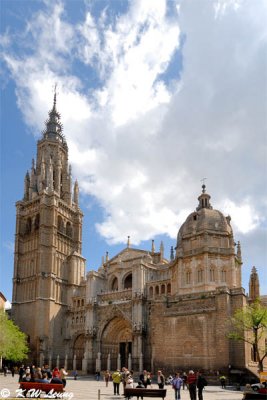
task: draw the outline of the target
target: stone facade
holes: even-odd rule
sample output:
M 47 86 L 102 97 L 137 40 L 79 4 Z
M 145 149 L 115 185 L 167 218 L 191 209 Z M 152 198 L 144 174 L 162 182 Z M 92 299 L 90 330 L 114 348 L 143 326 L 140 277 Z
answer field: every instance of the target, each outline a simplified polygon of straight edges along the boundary
M 241 342 L 231 342 L 227 337 L 230 319 L 237 308 L 244 307 L 249 300 L 245 294 L 241 284 L 241 274 L 242 260 L 240 243 L 235 243 L 229 216 L 225 217 L 221 212 L 212 208 L 209 195 L 203 185 L 196 210 L 191 213 L 178 231 L 176 253 L 172 252 L 171 260 L 165 259 L 163 243 L 157 253 L 153 240 L 151 251 L 131 248 L 129 237 L 126 248 L 110 260 L 107 256 L 98 270 L 85 273 L 85 259 L 81 256 L 82 238 L 82 213 L 79 207 L 79 190 L 77 180 L 72 191 L 71 170 L 68 164 L 68 148 L 63 134 L 55 98 L 43 136 L 37 145 L 37 161 L 32 163 L 31 173 L 26 174 L 23 200 L 17 202 L 17 214 L 13 293 L 13 317 L 22 330 L 28 334 L 32 360 L 36 363 L 48 362 L 53 365 L 65 364 L 65 367 L 76 368 L 85 372 L 93 372 L 97 369 L 114 369 L 125 365 L 138 371 L 144 368 L 154 371 L 159 367 L 166 370 L 196 368 L 219 370 L 227 368 L 231 365 L 237 368 L 254 367 L 249 346 Z M 259 282 L 254 268 L 250 284 L 250 298 L 259 294 Z

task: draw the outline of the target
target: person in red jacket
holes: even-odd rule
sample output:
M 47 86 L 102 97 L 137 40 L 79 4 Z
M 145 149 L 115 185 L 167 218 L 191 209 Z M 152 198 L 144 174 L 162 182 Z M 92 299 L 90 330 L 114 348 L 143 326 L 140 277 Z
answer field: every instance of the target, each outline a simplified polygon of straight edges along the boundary
M 196 383 L 197 379 L 196 375 L 193 370 L 190 370 L 188 374 L 187 382 L 190 395 L 190 400 L 196 400 Z

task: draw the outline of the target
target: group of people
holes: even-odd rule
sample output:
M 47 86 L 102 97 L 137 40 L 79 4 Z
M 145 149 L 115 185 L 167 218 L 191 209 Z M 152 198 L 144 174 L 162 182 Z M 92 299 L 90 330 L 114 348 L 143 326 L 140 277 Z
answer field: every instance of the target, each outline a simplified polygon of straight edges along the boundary
M 196 400 L 198 394 L 198 400 L 203 400 L 203 390 L 207 383 L 207 382 L 200 370 L 196 373 L 192 370 L 189 371 L 188 376 L 185 372 L 182 374 L 176 372 L 174 377 L 170 376 L 166 379 L 161 370 L 158 370 L 156 380 L 159 389 L 163 389 L 165 384 L 168 382 L 174 390 L 175 400 L 181 400 L 181 390 L 186 388 L 189 390 L 190 400 Z M 137 385 L 134 385 L 133 370 L 129 371 L 125 366 L 122 370 L 118 369 L 112 373 L 109 370 L 105 371 L 103 376 L 107 387 L 111 379 L 113 383 L 114 395 L 120 395 L 120 384 L 125 388 L 152 388 L 152 376 L 151 372 L 144 370 L 139 376 Z
M 66 385 L 66 377 L 68 374 L 63 367 L 59 368 L 56 367 L 51 371 L 48 365 L 44 365 L 42 368 L 33 366 L 26 366 L 22 365 L 19 369 L 19 382 L 33 382 L 63 384 L 64 388 Z
M 113 382 L 114 395 L 120 395 L 120 384 L 122 383 L 123 388 L 145 388 L 149 387 L 152 388 L 152 375 L 150 371 L 145 370 L 139 375 L 139 379 L 137 384 L 138 385 L 134 386 L 134 380 L 133 375 L 134 373 L 131 369 L 130 371 L 125 367 L 123 367 L 122 370 L 118 369 L 112 373 L 105 371 L 104 375 L 104 379 L 107 387 L 111 378 Z M 157 378 L 158 387 L 163 389 L 165 382 L 165 378 L 161 371 L 158 371 Z
M 188 374 L 184 373 L 180 376 L 180 372 L 176 372 L 174 377 L 171 382 L 172 386 L 175 391 L 175 400 L 180 400 L 181 398 L 181 388 L 185 389 L 185 387 L 187 387 L 189 391 L 190 396 L 190 400 L 196 400 L 197 398 L 197 393 L 198 395 L 198 400 L 203 400 L 203 391 L 204 387 L 208 384 L 204 376 L 203 376 L 201 371 L 196 372 L 195 374 L 193 370 L 190 370 Z

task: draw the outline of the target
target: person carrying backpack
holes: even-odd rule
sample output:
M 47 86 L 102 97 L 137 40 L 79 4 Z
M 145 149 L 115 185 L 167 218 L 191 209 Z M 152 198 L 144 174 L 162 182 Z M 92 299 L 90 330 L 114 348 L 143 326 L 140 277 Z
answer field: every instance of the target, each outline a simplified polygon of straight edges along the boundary
M 198 396 L 198 400 L 203 400 L 203 392 L 202 394 L 204 387 L 208 384 L 205 378 L 202 374 L 201 371 L 199 371 L 197 380 Z

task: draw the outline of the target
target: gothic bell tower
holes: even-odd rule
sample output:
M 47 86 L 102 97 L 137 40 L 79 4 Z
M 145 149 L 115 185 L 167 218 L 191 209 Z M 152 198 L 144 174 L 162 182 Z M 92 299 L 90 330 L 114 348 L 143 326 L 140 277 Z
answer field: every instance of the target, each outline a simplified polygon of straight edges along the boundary
M 66 314 L 71 295 L 84 278 L 85 272 L 85 259 L 81 256 L 82 238 L 82 213 L 79 207 L 79 190 L 77 180 L 72 188 L 71 168 L 68 161 L 68 147 L 64 136 L 59 114 L 56 107 L 56 94 L 55 92 L 53 107 L 46 122 L 46 127 L 37 145 L 37 156 L 36 161 L 32 161 L 31 171 L 26 173 L 24 184 L 24 198 L 16 203 L 16 225 L 13 286 L 13 318 L 23 331 L 28 335 L 32 361 L 38 364 L 43 360 L 47 362 L 56 358 L 64 359 L 66 342 Z

